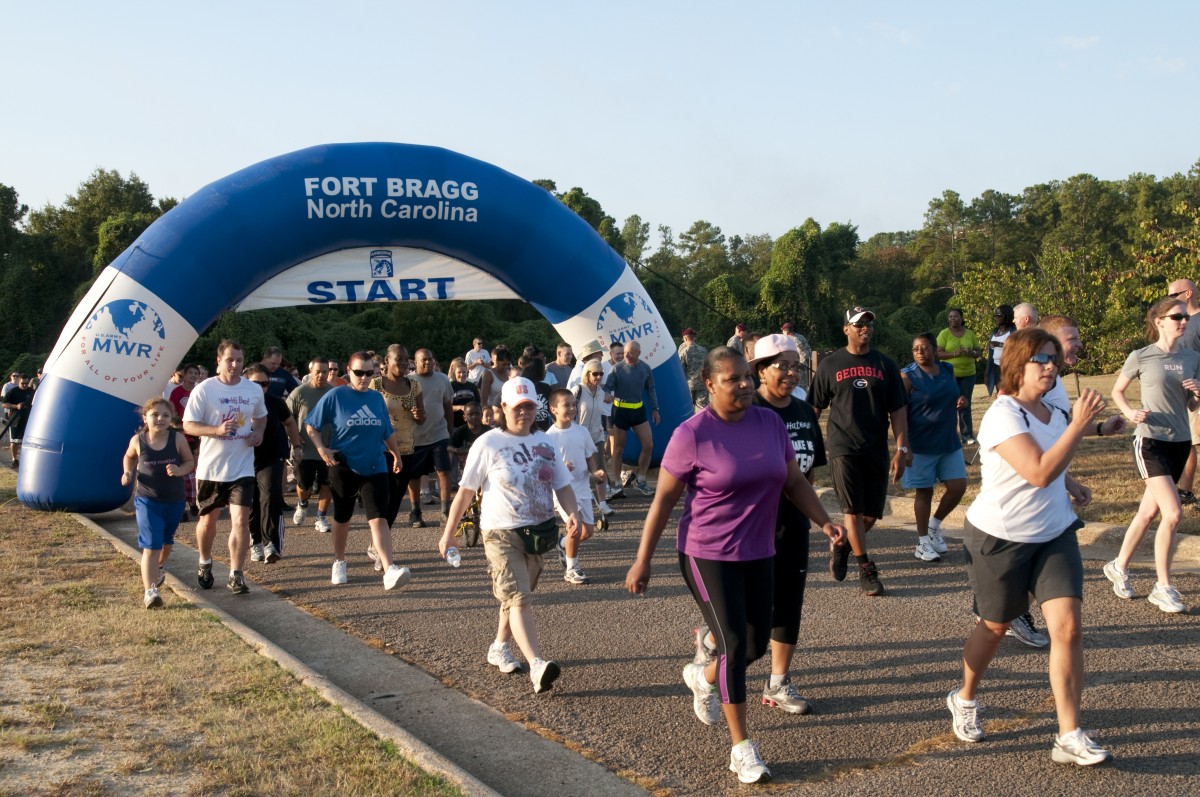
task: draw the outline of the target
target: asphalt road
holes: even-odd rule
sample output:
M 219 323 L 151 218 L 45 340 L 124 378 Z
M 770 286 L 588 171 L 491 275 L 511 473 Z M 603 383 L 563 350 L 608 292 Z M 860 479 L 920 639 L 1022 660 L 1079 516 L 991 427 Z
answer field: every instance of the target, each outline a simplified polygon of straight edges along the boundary
M 772 793 L 905 795 L 920 794 L 1198 794 L 1200 788 L 1200 618 L 1196 611 L 1169 617 L 1143 599 L 1124 602 L 1113 595 L 1096 559 L 1087 562 L 1084 611 L 1087 664 L 1083 725 L 1115 753 L 1115 763 L 1088 770 L 1055 764 L 1048 757 L 1055 729 L 1046 653 L 1006 639 L 980 694 L 987 740 L 971 746 L 954 738 L 943 699 L 960 678 L 962 645 L 972 623 L 964 563 L 956 542 L 940 564 L 922 563 L 911 556 L 916 533 L 894 517 L 868 537 L 888 595 L 871 599 L 859 594 L 856 581 L 832 582 L 817 534 L 793 680 L 815 706 L 814 714 L 797 718 L 760 705 L 757 697 L 769 669 L 764 659 L 751 667 L 749 725 L 776 780 L 760 790 Z M 482 548 L 465 549 L 461 569 L 451 569 L 435 552 L 440 528 L 396 529 L 396 560 L 413 568 L 414 578 L 401 592 L 385 593 L 365 554 L 369 536 L 361 516 L 352 523 L 348 586 L 330 585 L 331 539 L 305 526 L 289 527 L 283 559 L 275 565 L 249 564 L 248 578 L 416 665 L 441 681 L 651 789 L 677 795 L 742 793 L 745 789 L 728 770 L 728 731 L 698 723 L 680 672 L 691 656 L 697 612 L 678 572 L 671 532 L 662 539 L 648 596 L 632 597 L 622 586 L 650 499 L 638 496 L 613 504 L 619 514 L 612 528 L 584 545 L 581 563 L 594 582 L 583 587 L 566 584 L 551 554 L 537 596 L 535 614 L 544 654 L 560 663 L 564 673 L 551 692 L 534 696 L 527 676 L 503 676 L 483 660 L 495 629 L 497 605 L 491 594 Z M 1176 579 L 1187 603 L 1200 602 L 1200 579 L 1194 571 Z M 1136 566 L 1134 586 L 1143 597 L 1152 585 L 1153 570 Z M 191 542 L 192 523 L 181 528 L 180 541 Z M 217 558 L 225 561 L 224 534 L 218 536 Z M 589 794 L 586 782 L 563 793 Z M 538 778 L 539 761 L 529 761 L 529 775 Z

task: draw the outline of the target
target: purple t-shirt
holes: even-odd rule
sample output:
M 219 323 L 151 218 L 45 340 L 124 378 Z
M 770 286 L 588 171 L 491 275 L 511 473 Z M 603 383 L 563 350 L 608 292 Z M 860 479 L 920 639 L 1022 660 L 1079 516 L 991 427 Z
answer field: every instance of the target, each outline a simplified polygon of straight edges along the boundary
M 692 416 L 674 431 L 660 465 L 687 486 L 677 542 L 678 550 L 690 556 L 718 561 L 751 561 L 774 556 L 776 515 L 780 494 L 787 478 L 788 463 L 796 458 L 784 424 L 775 412 L 752 405 L 739 423 L 724 422 L 709 409 Z

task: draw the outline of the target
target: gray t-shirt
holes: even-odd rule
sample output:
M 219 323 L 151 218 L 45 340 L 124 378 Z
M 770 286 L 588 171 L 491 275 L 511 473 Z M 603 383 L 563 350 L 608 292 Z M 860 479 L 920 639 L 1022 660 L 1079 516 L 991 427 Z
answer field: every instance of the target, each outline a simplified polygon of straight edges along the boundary
M 289 394 L 286 402 L 297 423 L 302 441 L 302 460 L 319 460 L 320 457 L 313 442 L 308 436 L 305 421 L 308 414 L 326 393 L 333 389 L 332 385 L 327 382 L 319 388 L 307 383 L 303 383 Z M 331 438 L 331 430 L 326 427 L 321 430 L 324 445 L 328 446 Z
M 413 425 L 413 446 L 424 446 L 448 439 L 450 434 L 445 413 L 445 405 L 451 401 L 454 392 L 449 379 L 446 375 L 435 371 L 427 376 L 411 373 L 410 378 L 417 380 L 421 386 L 425 412 L 425 422 Z
M 1150 413 L 1144 422 L 1137 425 L 1135 435 L 1170 442 L 1190 442 L 1191 438 L 1188 419 L 1187 401 L 1189 394 L 1181 384 L 1186 379 L 1200 379 L 1200 353 L 1190 349 L 1181 348 L 1175 352 L 1169 353 L 1152 344 L 1129 355 L 1120 372 L 1130 380 L 1139 379 L 1141 384 L 1141 406 Z
M 643 391 L 648 394 L 649 402 L 648 413 L 659 410 L 653 378 L 652 369 L 644 361 L 639 360 L 632 368 L 625 360 L 616 365 L 605 381 L 604 386 L 605 391 L 614 395 L 616 401 L 631 403 L 643 402 Z

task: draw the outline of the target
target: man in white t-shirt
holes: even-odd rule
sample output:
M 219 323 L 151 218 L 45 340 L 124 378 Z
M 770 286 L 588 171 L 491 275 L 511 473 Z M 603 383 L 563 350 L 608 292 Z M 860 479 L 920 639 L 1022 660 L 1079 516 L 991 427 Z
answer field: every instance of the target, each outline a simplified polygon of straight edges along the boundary
M 413 376 L 420 385 L 426 416 L 424 421 L 413 426 L 414 450 L 412 456 L 413 472 L 409 474 L 409 493 L 412 504 L 409 520 L 412 526 L 418 528 L 425 526 L 420 505 L 420 477 L 430 473 L 436 473 L 443 514 L 448 514 L 449 505 L 452 498 L 449 475 L 450 470 L 449 439 L 453 431 L 453 389 L 447 376 L 435 370 L 433 353 L 429 349 L 421 348 L 416 351 L 414 361 L 416 370 Z
M 200 514 L 196 531 L 199 554 L 198 583 L 204 590 L 213 587 L 212 549 L 221 508 L 229 506 L 231 526 L 228 544 L 231 570 L 227 586 L 235 595 L 248 592 L 242 572 L 249 542 L 249 516 L 255 488 L 254 447 L 261 444 L 268 414 L 262 388 L 241 377 L 244 361 L 244 349 L 236 341 L 225 339 L 218 346 L 215 378 L 200 383 L 189 396 L 183 419 L 184 433 L 201 438 L 197 464 L 197 502 Z
M 474 337 L 472 344 L 472 349 L 465 354 L 464 361 L 468 369 L 468 381 L 478 385 L 485 372 L 492 364 L 488 351 L 483 346 L 483 340 L 479 337 Z

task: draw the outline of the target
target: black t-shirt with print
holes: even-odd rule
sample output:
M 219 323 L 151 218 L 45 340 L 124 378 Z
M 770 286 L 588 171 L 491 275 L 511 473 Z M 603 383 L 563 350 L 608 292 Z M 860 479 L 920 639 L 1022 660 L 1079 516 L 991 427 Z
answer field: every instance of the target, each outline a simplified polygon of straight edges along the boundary
M 801 470 L 806 474 L 814 468 L 826 465 L 826 452 L 816 413 L 806 401 L 793 398 L 787 407 L 782 408 L 772 405 L 756 393 L 755 403 L 778 414 L 786 427 Z M 785 525 L 807 531 L 810 525 L 809 519 L 784 495 L 781 499 L 778 511 L 778 525 Z
M 890 358 L 874 350 L 856 356 L 843 348 L 827 355 L 820 360 L 809 396 L 812 405 L 819 409 L 829 408 L 826 433 L 828 456 L 886 452 L 890 413 L 907 405 L 907 394 L 903 387 L 898 367 Z

